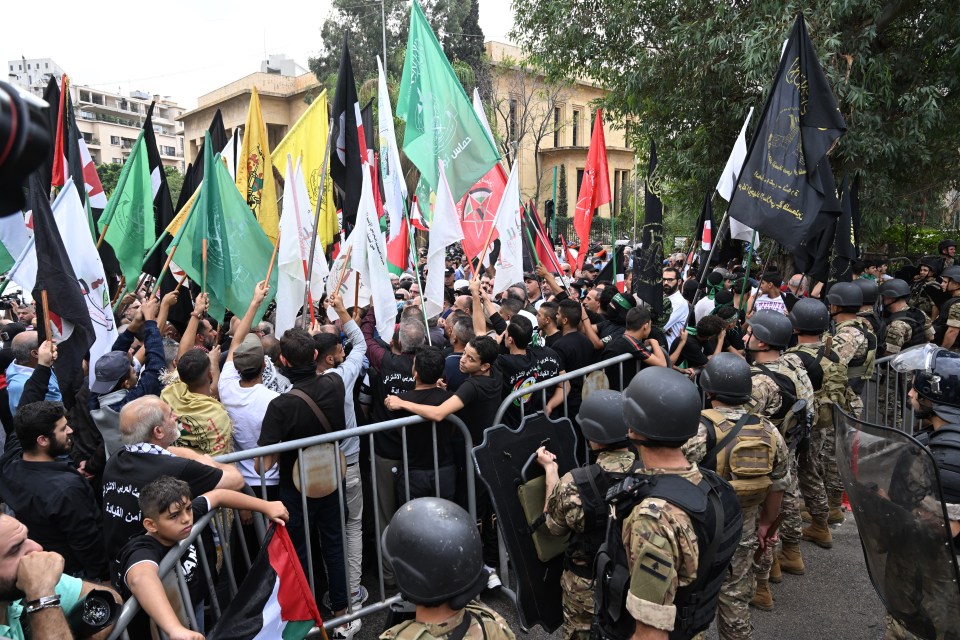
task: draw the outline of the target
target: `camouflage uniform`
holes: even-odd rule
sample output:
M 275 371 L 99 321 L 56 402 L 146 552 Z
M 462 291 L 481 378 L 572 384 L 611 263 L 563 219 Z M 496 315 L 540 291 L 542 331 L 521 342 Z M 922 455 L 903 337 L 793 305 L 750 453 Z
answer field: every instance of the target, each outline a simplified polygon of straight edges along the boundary
M 801 500 L 798 482 L 797 458 L 795 452 L 791 457 L 791 468 L 789 485 L 784 494 L 782 505 L 783 519 L 779 530 L 781 542 L 797 546 L 801 538 L 802 521 L 800 516 Z M 772 378 L 765 374 L 755 372 L 752 376 L 751 413 L 769 418 L 778 428 L 782 428 L 773 417 L 781 409 L 782 399 L 780 388 Z M 787 356 L 763 365 L 771 371 L 782 374 L 793 380 L 798 398 L 807 401 L 808 412 L 815 416 L 812 408 L 817 407 L 811 382 L 805 370 L 795 365 L 799 359 L 795 356 Z M 768 549 L 760 565 L 759 578 L 767 579 L 772 561 L 772 549 Z
M 760 505 L 743 508 L 743 527 L 739 545 L 731 561 L 729 573 L 722 586 L 718 610 L 717 628 L 721 640 L 750 640 L 752 627 L 750 621 L 749 604 L 755 595 L 756 589 L 753 568 L 754 557 L 759 544 L 756 532 L 759 522 Z M 772 482 L 768 492 L 785 491 L 789 484 L 790 454 L 785 442 L 776 427 L 766 419 L 760 418 L 765 429 L 770 434 L 775 445 L 773 468 L 769 475 Z M 701 419 L 698 434 L 686 442 L 682 449 L 690 462 L 699 463 L 707 454 L 707 425 Z M 743 407 L 721 407 L 717 409 L 732 426 L 747 412 Z M 722 477 L 728 481 L 732 478 L 728 470 L 717 469 Z
M 888 368 L 885 378 L 881 379 L 878 391 L 878 406 L 885 408 L 885 424 L 893 428 L 903 429 L 903 415 L 907 406 L 906 395 L 910 378 L 907 374 L 897 373 Z M 900 317 L 889 322 L 885 327 L 882 335 L 878 341 L 878 349 L 883 349 L 887 356 L 897 354 L 906 347 L 914 336 L 911 325 Z M 930 337 L 932 330 L 932 324 L 928 315 L 924 314 L 924 329 L 926 336 Z
M 807 446 L 798 452 L 798 484 L 806 507 L 814 520 L 825 521 L 829 513 L 829 504 L 825 478 L 827 465 L 832 467 L 832 472 L 838 475 L 835 451 L 836 432 L 833 420 L 833 410 L 835 405 L 846 411 L 850 411 L 847 402 L 847 366 L 839 356 L 835 363 L 825 356 L 819 363 L 823 370 L 823 380 L 820 389 L 817 393 L 818 407 L 810 438 Z M 799 345 L 788 350 L 786 357 L 796 351 L 803 351 L 815 357 L 821 348 L 828 352 L 825 344 L 818 342 Z M 842 483 L 840 483 L 840 493 L 834 503 L 838 506 L 842 500 Z M 832 339 L 829 351 L 832 353 Z
M 515 635 L 501 616 L 477 600 L 467 603 L 466 608 L 457 612 L 453 616 L 441 623 L 422 623 L 415 620 L 408 620 L 392 627 L 380 635 L 380 640 L 413 640 L 434 638 L 444 640 L 452 635 L 463 621 L 466 612 L 470 613 L 473 619 L 462 640 L 515 640 Z
M 573 638 L 588 640 L 594 616 L 594 582 L 592 576 L 593 557 L 586 557 L 582 551 L 574 551 L 567 560 L 573 564 L 583 567 L 592 577 L 586 577 L 565 568 L 560 579 L 563 591 L 562 602 L 564 618 L 562 637 L 566 640 Z M 546 509 L 546 525 L 551 534 L 561 536 L 570 532 L 581 533 L 584 529 L 584 516 L 580 493 L 571 473 L 565 473 L 547 500 Z M 627 473 L 636 459 L 633 451 L 605 451 L 598 455 L 597 462 L 606 472 Z
M 859 318 L 843 321 L 836 325 L 832 346 L 833 352 L 837 354 L 841 362 L 848 370 L 848 379 L 851 374 L 849 368 L 852 362 L 861 362 L 867 360 L 869 345 L 867 337 L 857 327 L 861 327 L 864 331 L 872 333 L 872 329 L 869 321 Z M 851 414 L 855 417 L 860 417 L 863 411 L 863 401 L 848 384 L 846 391 L 847 405 Z
M 944 318 L 938 318 L 937 325 L 945 325 L 947 330 L 951 328 L 960 328 L 960 302 L 954 302 L 948 306 L 945 302 L 944 306 L 947 312 L 947 316 Z M 960 352 L 960 339 L 957 339 L 950 350 L 956 352 Z M 942 337 L 940 341 L 942 344 Z
M 913 284 L 911 288 L 911 296 L 909 300 L 909 305 L 920 310 L 929 317 L 933 318 L 933 310 L 935 307 L 934 298 L 939 297 L 941 289 L 939 285 L 934 279 L 932 278 Z
M 675 623 L 676 609 L 673 602 L 679 587 L 691 584 L 697 577 L 699 551 L 697 539 L 691 519 L 683 510 L 659 498 L 646 498 L 623 520 L 622 537 L 631 576 L 630 588 L 626 602 L 627 610 L 636 621 L 661 630 L 672 631 Z M 676 474 L 697 485 L 703 479 L 696 464 L 689 469 Z M 662 475 L 670 472 L 660 469 L 643 469 L 637 473 L 653 475 Z M 694 638 L 703 638 L 706 633 L 699 633 Z

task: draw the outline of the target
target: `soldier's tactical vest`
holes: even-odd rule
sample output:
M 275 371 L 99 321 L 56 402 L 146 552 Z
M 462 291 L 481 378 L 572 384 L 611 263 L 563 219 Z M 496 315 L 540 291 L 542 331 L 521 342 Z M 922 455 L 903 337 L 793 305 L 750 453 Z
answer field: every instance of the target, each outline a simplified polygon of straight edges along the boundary
M 811 380 L 820 408 L 829 403 L 839 404 L 843 407 L 847 383 L 847 371 L 845 366 L 841 363 L 838 355 L 831 350 L 826 350 L 826 345 L 800 344 L 787 352 L 797 354 L 803 364 Z M 817 372 L 818 379 L 814 379 L 814 371 Z
M 900 311 L 891 314 L 885 321 L 882 331 L 884 339 L 879 346 L 881 351 L 885 351 L 885 340 L 886 334 L 891 324 L 897 320 L 902 320 L 910 327 L 911 333 L 910 339 L 904 344 L 901 350 L 928 342 L 925 332 L 926 318 L 922 311 L 909 307 Z
M 609 510 L 606 503 L 606 495 L 610 487 L 626 477 L 626 473 L 605 471 L 598 463 L 574 469 L 571 473 L 580 495 L 583 518 L 583 532 L 574 532 L 571 536 L 570 543 L 564 559 L 564 568 L 579 576 L 592 579 L 593 575 L 592 560 L 596 555 L 605 538 Z M 586 566 L 573 563 L 571 558 L 576 555 L 591 559 L 591 563 Z
M 674 598 L 676 613 L 674 628 L 667 636 L 672 640 L 686 640 L 707 629 L 715 617 L 722 584 L 728 573 L 730 562 L 739 544 L 742 528 L 742 512 L 736 493 L 728 483 L 708 469 L 701 469 L 703 480 L 697 485 L 678 475 L 630 475 L 610 490 L 607 503 L 613 507 L 608 520 L 605 540 L 596 557 L 595 615 L 590 637 L 605 640 L 630 640 L 636 629 L 636 622 L 627 609 L 626 602 L 630 587 L 631 576 L 622 537 L 623 522 L 636 506 L 649 497 L 662 499 L 682 509 L 691 518 L 698 545 L 698 566 L 695 580 L 691 584 L 679 588 Z
M 857 313 L 857 316 L 867 321 L 870 325 L 872 332 L 876 335 L 880 335 L 883 324 L 876 311 L 873 308 L 869 311 L 862 311 Z
M 949 299 L 940 310 L 938 317 L 933 323 L 933 327 L 935 331 L 935 335 L 934 340 L 938 345 L 942 343 L 948 328 L 947 324 L 950 308 L 960 300 L 960 296 Z M 960 335 L 954 342 L 954 343 L 945 347 L 951 350 L 955 349 L 960 341 Z
M 763 365 L 756 364 L 751 366 L 751 377 L 758 375 L 764 375 L 772 379 L 777 385 L 781 394 L 781 404 L 779 410 L 772 416 L 766 417 L 783 432 L 781 426 L 785 418 L 792 407 L 797 401 L 799 397 L 795 382 L 788 376 L 778 371 L 774 371 Z
M 764 501 L 772 484 L 771 474 L 773 470 L 776 447 L 773 436 L 764 426 L 761 418 L 747 414 L 735 423 L 716 410 L 709 409 L 702 412 L 701 421 L 707 428 L 707 443 L 708 451 L 700 466 L 711 469 L 732 486 L 743 509 L 755 507 Z
M 939 474 L 943 501 L 955 504 L 960 503 L 960 425 L 946 424 L 935 430 L 924 438 L 919 438 L 930 450 L 936 463 Z
M 855 357 L 848 363 L 847 376 L 848 380 L 858 380 L 865 381 L 872 378 L 878 346 L 878 341 L 877 334 L 867 329 L 859 322 L 855 320 L 842 321 L 835 329 L 847 326 L 851 327 L 857 331 L 866 339 L 867 345 L 866 353 L 864 355 Z

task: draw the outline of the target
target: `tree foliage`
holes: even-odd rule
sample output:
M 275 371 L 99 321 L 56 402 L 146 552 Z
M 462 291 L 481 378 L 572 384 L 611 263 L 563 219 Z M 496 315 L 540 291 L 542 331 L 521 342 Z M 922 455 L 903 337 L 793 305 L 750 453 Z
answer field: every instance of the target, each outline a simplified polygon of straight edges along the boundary
M 727 3 L 705 0 L 567 3 L 556 0 L 515 0 L 515 40 L 525 43 L 534 60 L 551 77 L 588 76 L 611 91 L 602 105 L 621 123 L 628 115 L 638 123 L 630 128 L 633 147 L 646 150 L 649 137 L 657 141 L 659 169 L 666 176 L 663 198 L 668 209 L 679 210 L 691 225 L 704 194 L 715 185 L 748 109 L 755 106 L 754 126 L 775 74 L 782 46 L 797 12 L 803 10 L 814 46 L 849 128 L 830 158 L 836 176 L 862 173 L 861 206 L 866 240 L 881 241 L 881 231 L 894 223 L 924 220 L 930 225 L 943 211 L 946 193 L 958 186 L 960 163 L 960 4 L 938 0 L 811 0 L 807 2 L 772 0 Z

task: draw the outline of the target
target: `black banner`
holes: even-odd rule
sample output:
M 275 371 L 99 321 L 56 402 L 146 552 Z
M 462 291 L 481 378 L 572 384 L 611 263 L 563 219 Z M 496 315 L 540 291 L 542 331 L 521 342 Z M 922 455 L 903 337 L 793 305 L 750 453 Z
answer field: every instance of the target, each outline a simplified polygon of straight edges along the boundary
M 658 315 L 663 313 L 663 292 L 662 279 L 663 257 L 663 206 L 659 196 L 660 190 L 660 179 L 656 173 L 657 163 L 655 143 L 651 140 L 648 174 L 645 184 L 645 215 L 641 239 L 642 247 L 634 262 L 633 293 L 650 306 L 651 310 Z

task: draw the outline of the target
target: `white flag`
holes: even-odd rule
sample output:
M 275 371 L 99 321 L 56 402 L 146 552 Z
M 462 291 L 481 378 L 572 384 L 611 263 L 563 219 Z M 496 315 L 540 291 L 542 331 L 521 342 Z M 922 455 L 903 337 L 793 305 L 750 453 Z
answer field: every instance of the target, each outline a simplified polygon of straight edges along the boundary
M 350 259 L 347 263 L 348 249 L 356 242 L 361 242 L 364 234 L 357 231 L 359 226 L 355 226 L 352 232 L 345 240 L 341 240 L 340 251 L 330 267 L 326 288 L 328 295 L 333 293 L 337 283 L 341 282 L 339 291 L 344 301 L 344 305 L 348 308 L 354 305 L 355 300 L 360 307 L 366 306 L 370 302 L 371 296 L 370 290 L 361 283 L 358 290 L 357 283 L 357 275 L 359 263 L 355 261 L 354 251 L 350 251 Z M 327 307 L 328 318 L 332 321 L 338 320 L 338 316 L 333 307 Z
M 486 113 L 483 107 L 477 88 L 475 88 L 473 95 L 473 108 L 480 122 L 484 128 L 490 141 L 495 144 L 495 139 L 490 128 Z
M 100 357 L 111 350 L 118 334 L 113 315 L 109 290 L 103 266 L 90 232 L 85 209 L 73 182 L 69 180 L 51 207 L 67 254 L 84 296 L 95 333 L 95 342 L 90 348 L 89 384 L 95 381 L 95 364 Z M 37 270 L 34 265 L 34 279 Z
M 313 214 L 299 158 L 294 169 L 291 156 L 287 155 L 286 186 L 284 190 L 280 223 L 280 242 L 277 267 L 278 274 L 276 300 L 277 305 L 275 329 L 277 336 L 294 326 L 298 310 L 303 306 L 310 249 L 313 232 Z M 315 248 L 311 284 L 312 301 L 317 301 L 322 296 L 328 275 L 328 269 L 322 247 L 317 243 Z
M 26 225 L 22 211 L 16 214 L 0 217 L 0 242 L 12 258 L 17 261 L 27 246 L 31 243 L 32 235 Z
M 236 178 L 237 163 L 238 161 L 236 157 L 238 151 L 242 146 L 242 139 L 239 128 L 235 128 L 232 135 L 221 152 L 221 158 L 223 158 L 227 168 L 232 178 Z
M 493 289 L 494 296 L 505 290 L 515 283 L 523 282 L 522 225 L 519 188 L 517 176 L 517 170 L 519 163 L 515 162 L 512 168 L 495 217 L 495 225 L 501 242 L 500 251 L 496 265 L 496 272 Z
M 455 203 L 446 178 L 442 160 L 438 162 L 439 180 L 433 220 L 430 228 L 427 265 L 428 271 L 424 298 L 425 312 L 428 319 L 437 315 L 443 310 L 445 263 L 446 246 L 463 240 L 463 233 Z
M 379 334 L 383 339 L 388 341 L 392 338 L 396 322 L 397 308 L 388 268 L 387 260 L 386 241 L 380 227 L 373 192 L 371 173 L 365 168 L 363 172 L 362 190 L 358 208 L 357 224 L 351 236 L 358 236 L 354 239 L 351 260 L 353 268 L 360 273 L 360 280 L 371 292 L 372 303 L 376 316 L 376 327 Z M 347 307 L 352 306 L 352 301 L 344 301 Z
M 378 121 L 380 152 L 380 167 L 384 196 L 383 206 L 389 217 L 389 236 L 392 240 L 400 233 L 407 195 L 406 183 L 402 174 L 394 127 L 393 116 L 385 75 L 382 64 L 378 55 L 379 82 L 378 87 Z
M 753 108 L 751 107 L 742 128 L 717 185 L 716 189 L 721 196 L 729 202 L 731 198 L 740 172 L 747 155 L 747 148 L 746 131 L 752 117 Z M 754 237 L 754 230 L 748 226 L 730 217 L 730 223 L 731 237 L 735 239 L 752 242 Z

